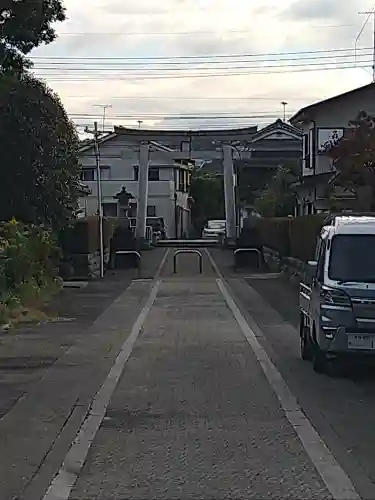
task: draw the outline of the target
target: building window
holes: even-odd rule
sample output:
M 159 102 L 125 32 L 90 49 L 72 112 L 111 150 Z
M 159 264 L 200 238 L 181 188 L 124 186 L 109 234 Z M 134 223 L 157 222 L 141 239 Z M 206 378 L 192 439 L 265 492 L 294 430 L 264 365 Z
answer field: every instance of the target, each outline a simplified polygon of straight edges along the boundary
M 110 167 L 105 166 L 101 166 L 100 172 L 101 178 L 101 180 L 110 180 L 111 177 L 110 172 Z
M 151 181 L 158 181 L 160 180 L 159 175 L 159 168 L 154 167 L 150 167 L 148 173 L 148 180 Z M 135 181 L 139 181 L 139 166 L 133 166 L 134 180 Z
M 82 169 L 81 178 L 82 181 L 95 181 L 97 178 L 96 169 L 95 167 L 91 167 L 89 168 L 84 168 Z M 110 168 L 108 167 L 101 167 L 100 174 L 101 176 L 101 180 L 109 180 L 110 178 Z
M 186 188 L 186 171 L 182 170 L 180 170 L 179 173 L 179 188 L 178 188 L 180 192 L 185 192 Z
M 116 203 L 104 203 L 102 204 L 103 210 L 103 216 L 106 217 L 117 217 L 118 204 Z
M 139 167 L 137 166 L 133 166 L 133 177 L 134 181 L 138 181 L 139 179 Z
M 309 155 L 310 150 L 309 139 L 309 134 L 304 134 L 303 139 L 303 154 L 305 159 L 307 159 Z
M 156 217 L 156 206 L 150 205 L 148 206 L 147 207 L 147 217 Z
M 82 182 L 83 181 L 94 181 L 96 176 L 95 175 L 95 169 L 91 168 L 93 169 L 83 169 L 81 175 Z
M 160 180 L 159 173 L 159 168 L 151 167 L 153 168 L 149 168 L 148 179 L 150 181 L 158 181 Z
M 136 217 L 137 215 L 137 203 L 131 203 L 130 205 L 129 216 L 132 217 Z
M 187 173 L 187 184 L 186 188 L 188 192 L 189 191 L 191 184 L 191 173 L 189 170 Z

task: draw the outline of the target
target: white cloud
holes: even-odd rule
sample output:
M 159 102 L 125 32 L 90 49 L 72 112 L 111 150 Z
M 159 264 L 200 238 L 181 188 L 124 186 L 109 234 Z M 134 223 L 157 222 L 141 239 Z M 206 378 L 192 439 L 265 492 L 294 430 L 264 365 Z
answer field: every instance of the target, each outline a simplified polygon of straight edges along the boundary
M 317 52 L 353 48 L 356 37 L 365 19 L 357 14 L 359 10 L 367 10 L 372 7 L 370 0 L 342 0 L 338 9 L 336 0 L 179 0 L 163 0 L 162 5 L 150 0 L 93 0 L 89 3 L 75 0 L 66 0 L 68 20 L 58 27 L 59 40 L 34 52 L 37 74 L 42 75 L 60 95 L 69 113 L 80 123 L 88 124 L 102 113 L 94 104 L 111 104 L 113 108 L 107 109 L 108 126 L 114 123 L 137 124 L 137 119 L 143 119 L 144 125 L 161 124 L 173 127 L 182 126 L 186 123 L 175 119 L 162 122 L 165 116 L 190 114 L 243 115 L 236 123 L 267 123 L 282 115 L 281 100 L 287 101 L 289 113 L 315 101 L 353 88 L 371 81 L 371 75 L 363 69 L 357 68 L 328 71 L 295 71 L 301 69 L 317 69 L 322 63 L 343 66 L 353 65 L 354 53 L 330 52 L 330 58 L 323 59 L 327 54 Z M 212 61 L 210 73 L 231 72 L 247 72 L 236 76 L 196 78 L 191 76 L 203 71 L 196 56 L 214 56 L 204 61 Z M 359 47 L 372 47 L 371 23 L 369 22 L 359 42 Z M 261 58 L 240 57 L 218 58 L 217 55 L 260 54 L 275 54 L 290 52 L 289 56 L 268 55 Z M 358 58 L 360 67 L 366 64 L 371 69 L 371 50 L 363 50 Z M 233 121 L 223 118 L 219 120 L 193 120 L 196 124 L 230 125 Z M 272 66 L 280 66 L 280 59 L 288 59 L 282 72 L 277 74 Z M 180 56 L 184 58 L 164 60 L 156 64 L 150 58 Z M 80 58 L 102 58 L 98 59 L 40 59 L 41 57 Z M 306 56 L 297 52 L 312 52 L 310 59 L 303 61 Z M 257 66 L 265 66 L 262 74 L 255 74 Z M 159 77 L 167 74 L 178 77 L 168 79 Z M 146 74 L 141 65 L 151 67 Z M 123 58 L 140 58 L 132 61 Z M 151 75 L 159 76 L 152 80 Z

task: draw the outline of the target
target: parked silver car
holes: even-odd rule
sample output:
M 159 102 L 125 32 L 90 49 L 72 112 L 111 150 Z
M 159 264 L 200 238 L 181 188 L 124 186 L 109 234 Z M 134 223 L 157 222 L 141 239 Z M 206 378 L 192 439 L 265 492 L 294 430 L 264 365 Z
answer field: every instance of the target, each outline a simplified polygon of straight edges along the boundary
M 226 221 L 224 220 L 209 220 L 206 224 L 203 230 L 202 234 L 202 238 L 209 238 L 213 239 L 218 238 L 223 235 L 225 235 L 226 229 Z

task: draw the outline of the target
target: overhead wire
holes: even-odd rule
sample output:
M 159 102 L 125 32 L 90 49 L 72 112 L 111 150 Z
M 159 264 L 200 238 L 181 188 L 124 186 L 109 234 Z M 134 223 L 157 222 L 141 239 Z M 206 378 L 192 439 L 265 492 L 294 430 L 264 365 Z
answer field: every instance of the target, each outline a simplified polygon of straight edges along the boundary
M 83 82 L 128 80 L 145 80 L 226 77 L 265 74 L 284 74 L 317 71 L 332 71 L 357 68 L 367 64 L 372 65 L 372 60 L 353 60 L 353 49 L 332 49 L 324 50 L 260 54 L 218 54 L 210 56 L 189 56 L 139 57 L 59 57 L 36 57 L 34 70 L 38 77 L 55 82 Z M 281 112 L 264 112 L 260 114 L 238 114 L 232 113 L 215 113 L 194 115 L 194 113 L 173 115 L 168 113 L 130 114 L 119 114 L 109 115 L 106 119 L 117 121 L 122 120 L 133 123 L 140 119 L 154 123 L 150 125 L 153 130 L 158 127 L 165 128 L 165 122 L 173 122 L 167 129 L 178 129 L 180 124 L 189 122 L 191 129 L 193 122 L 211 122 L 209 128 L 247 127 L 254 125 L 244 120 L 267 120 L 279 118 Z M 101 115 L 86 113 L 72 113 L 71 118 L 76 121 L 100 119 Z M 364 58 L 368 57 L 370 48 L 362 47 L 360 56 Z M 142 96 L 129 97 L 118 98 L 120 99 L 142 99 Z M 210 99 L 227 99 L 224 97 L 213 97 Z M 234 99 L 246 99 L 246 97 L 230 97 Z M 157 97 L 147 96 L 147 98 L 159 99 Z M 275 55 L 278 59 L 271 59 Z M 269 59 L 258 59 L 261 57 Z
M 222 57 L 227 59 L 203 61 L 194 59 L 174 59 L 174 56 L 161 59 L 144 58 L 140 61 L 139 59 L 118 58 L 98 59 L 88 58 L 66 58 L 39 61 L 33 68 L 39 78 L 50 78 L 56 81 L 74 80 L 95 81 L 105 78 L 111 80 L 116 79 L 121 80 L 121 73 L 126 73 L 126 79 L 141 79 L 198 78 L 207 77 L 238 76 L 252 74 L 268 74 L 285 72 L 318 71 L 328 71 L 366 67 L 371 63 L 369 49 L 364 48 L 360 50 L 368 52 L 360 54 L 361 59 L 356 58 L 354 54 L 348 53 L 348 49 L 334 49 L 330 51 L 300 52 L 298 57 L 279 58 L 289 53 L 279 53 L 277 58 L 259 59 L 260 55 L 235 54 Z M 105 75 L 100 73 L 105 70 Z
M 99 70 L 102 68 L 106 70 L 131 69 L 135 68 L 138 70 L 164 70 L 168 71 L 176 69 L 215 69 L 215 67 L 222 69 L 227 69 L 221 65 L 226 65 L 232 69 L 257 67 L 255 64 L 261 65 L 275 62 L 288 64 L 280 64 L 276 66 L 293 66 L 293 62 L 305 62 L 310 65 L 317 64 L 325 64 L 336 61 L 338 58 L 340 63 L 348 63 L 363 62 L 354 59 L 352 54 L 341 54 L 337 55 L 330 55 L 318 57 L 295 58 L 281 59 L 255 60 L 246 60 L 248 59 L 235 60 L 204 62 L 191 61 L 177 62 L 168 61 L 162 62 L 110 62 L 75 62 L 58 61 L 39 63 L 43 65 L 35 65 L 35 69 L 42 70 L 53 70 L 62 69 L 63 71 L 92 70 Z M 368 57 L 373 54 L 369 52 L 365 54 L 361 54 L 361 57 Z M 249 62 L 253 66 L 238 66 L 238 64 L 244 64 Z M 342 60 L 349 58 L 352 60 L 346 61 Z M 190 66 L 194 63 L 197 66 Z M 260 66 L 264 68 L 269 66 Z M 320 63 L 316 63 L 317 59 Z M 270 66 L 275 68 L 275 65 Z
M 245 100 L 254 101 L 266 101 L 281 102 L 281 100 L 285 98 L 285 96 L 277 98 L 278 97 L 260 96 L 190 96 L 181 95 L 176 96 L 164 95 L 165 96 L 145 95 L 134 95 L 130 96 L 111 96 L 111 100 L 133 100 L 138 99 L 143 100 L 147 99 L 148 100 L 189 100 L 206 101 L 215 100 L 222 101 L 220 100 L 239 101 Z M 70 99 L 94 99 L 98 96 L 92 95 L 67 95 L 66 97 Z M 292 98 L 298 100 L 306 100 L 299 98 L 299 99 Z
M 157 113 L 137 113 L 137 119 L 140 118 L 152 120 L 153 119 L 176 120 L 206 120 L 229 119 L 248 119 L 267 118 L 271 118 L 275 116 L 276 112 L 265 112 L 258 114 L 241 114 L 231 113 L 211 114 L 179 114 Z M 103 115 L 91 113 L 70 113 L 69 116 L 76 119 L 79 118 L 88 118 L 93 119 L 98 118 Z M 107 119 L 130 119 L 134 118 L 134 113 L 129 114 L 112 114 L 107 116 Z
M 132 32 L 126 31 L 118 32 L 102 31 L 80 32 L 59 32 L 57 37 L 64 36 L 143 36 L 186 36 L 197 35 L 214 34 L 218 35 L 229 34 L 234 34 L 249 33 L 251 29 L 250 27 L 247 29 L 242 29 L 206 30 L 174 31 L 170 32 L 164 31 L 136 31 Z M 341 28 L 356 27 L 356 24 L 317 25 L 309 25 L 309 29 L 336 29 Z
M 31 59 L 36 61 L 41 60 L 121 60 L 159 60 L 202 59 L 234 58 L 249 57 L 265 57 L 297 55 L 301 56 L 306 55 L 322 54 L 327 53 L 332 54 L 346 52 L 352 52 L 354 56 L 354 50 L 353 46 L 348 48 L 326 49 L 319 49 L 307 51 L 270 52 L 268 53 L 246 53 L 224 54 L 186 55 L 151 56 L 80 56 L 33 56 Z M 368 51 L 374 49 L 371 47 L 358 47 L 356 51 Z
M 188 73 L 184 74 L 168 75 L 164 74 L 156 75 L 134 74 L 122 76 L 123 75 L 104 74 L 101 76 L 92 76 L 92 77 L 63 75 L 41 74 L 35 73 L 38 78 L 47 78 L 51 81 L 56 82 L 84 82 L 107 81 L 133 81 L 156 80 L 187 79 L 222 77 L 247 76 L 254 75 L 285 74 L 302 73 L 317 72 L 332 71 L 363 68 L 368 68 L 369 63 L 360 65 L 357 64 L 326 67 L 317 66 L 312 68 L 306 66 L 295 69 L 284 69 L 280 67 L 280 71 L 274 70 L 269 70 L 265 71 L 261 70 L 234 72 L 208 73 L 197 73 L 192 74 Z

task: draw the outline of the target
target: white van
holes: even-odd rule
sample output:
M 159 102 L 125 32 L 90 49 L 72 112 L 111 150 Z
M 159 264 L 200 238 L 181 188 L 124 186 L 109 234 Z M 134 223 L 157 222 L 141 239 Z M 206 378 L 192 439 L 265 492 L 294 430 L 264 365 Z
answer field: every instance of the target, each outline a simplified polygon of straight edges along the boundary
M 359 355 L 375 355 L 375 217 L 365 216 L 337 216 L 327 225 L 322 228 L 316 249 L 315 260 L 308 263 L 306 279 L 300 283 L 300 338 L 302 359 L 313 361 L 314 371 L 322 373 L 327 371 L 329 361 L 339 357 Z

